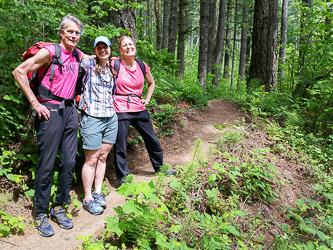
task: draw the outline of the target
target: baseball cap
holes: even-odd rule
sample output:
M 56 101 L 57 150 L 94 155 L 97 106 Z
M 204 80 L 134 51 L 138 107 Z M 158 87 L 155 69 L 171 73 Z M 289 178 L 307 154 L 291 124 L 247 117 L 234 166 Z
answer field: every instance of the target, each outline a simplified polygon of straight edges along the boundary
M 112 46 L 112 45 L 108 38 L 104 36 L 100 36 L 96 38 L 94 43 L 94 47 L 96 47 L 97 43 L 102 42 L 106 44 L 108 46 Z

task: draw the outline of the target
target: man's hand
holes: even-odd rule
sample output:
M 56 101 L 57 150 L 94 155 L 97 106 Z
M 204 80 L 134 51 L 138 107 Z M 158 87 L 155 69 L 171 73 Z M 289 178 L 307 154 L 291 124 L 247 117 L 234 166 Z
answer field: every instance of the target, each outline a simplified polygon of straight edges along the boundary
M 40 120 L 42 116 L 47 120 L 50 118 L 50 112 L 47 108 L 47 107 L 39 103 L 34 106 L 33 107 L 37 114 Z

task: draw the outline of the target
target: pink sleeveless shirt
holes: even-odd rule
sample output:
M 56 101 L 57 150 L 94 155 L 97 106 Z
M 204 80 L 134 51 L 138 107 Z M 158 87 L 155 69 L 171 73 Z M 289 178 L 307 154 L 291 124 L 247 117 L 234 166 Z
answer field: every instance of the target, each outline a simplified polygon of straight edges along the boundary
M 79 69 L 79 63 L 73 55 L 73 51 L 69 52 L 60 46 L 62 51 L 60 58 L 63 62 L 62 73 L 61 73 L 59 65 L 55 65 L 54 76 L 52 81 L 50 83 L 49 79 L 51 71 L 51 66 L 42 81 L 41 85 L 42 84 L 49 89 L 56 95 L 65 98 L 72 98 L 74 93 Z M 45 47 L 50 53 L 50 63 L 55 54 L 55 45 L 50 45 Z M 39 97 L 38 96 L 38 100 L 44 102 L 59 104 L 60 102 L 53 100 L 50 101 L 44 100 Z M 38 69 L 38 74 L 40 78 L 46 69 L 47 66 Z M 78 52 L 80 59 L 82 54 L 80 50 L 76 49 Z
M 137 112 L 145 110 L 147 108 L 141 103 L 141 99 L 137 97 L 130 97 L 130 103 L 128 103 L 128 96 L 125 95 L 134 94 L 140 96 L 142 95 L 144 84 L 145 79 L 140 67 L 136 61 L 136 69 L 133 71 L 128 70 L 123 64 L 123 60 L 121 60 L 118 76 L 116 80 L 115 89 L 115 94 L 116 92 L 114 103 L 115 111 L 120 113 L 125 112 Z M 150 70 L 150 68 L 145 63 L 145 70 L 147 74 Z M 114 61 L 112 61 L 111 65 L 114 66 Z

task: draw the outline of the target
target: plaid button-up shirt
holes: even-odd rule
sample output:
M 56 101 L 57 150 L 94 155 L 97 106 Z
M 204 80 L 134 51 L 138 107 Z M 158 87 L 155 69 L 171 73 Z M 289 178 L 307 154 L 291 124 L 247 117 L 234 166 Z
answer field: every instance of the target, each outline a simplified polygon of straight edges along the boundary
M 115 113 L 113 101 L 113 95 L 114 79 L 111 72 L 109 68 L 109 64 L 107 62 L 108 70 L 103 73 L 97 74 L 93 71 L 96 66 L 96 58 L 92 59 L 88 59 L 82 60 L 81 64 L 87 72 L 84 78 L 89 77 L 85 85 L 83 94 L 81 95 L 81 99 L 78 108 L 86 113 L 91 116 L 96 117 L 112 117 Z

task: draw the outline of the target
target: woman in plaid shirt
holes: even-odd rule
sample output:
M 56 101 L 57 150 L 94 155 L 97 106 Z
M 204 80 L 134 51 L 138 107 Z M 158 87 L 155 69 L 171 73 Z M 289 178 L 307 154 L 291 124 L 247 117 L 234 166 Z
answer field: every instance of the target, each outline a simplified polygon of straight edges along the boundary
M 113 102 L 114 77 L 115 73 L 111 65 L 112 48 L 111 43 L 107 37 L 102 36 L 95 38 L 94 47 L 96 58 L 83 60 L 80 65 L 87 71 L 83 81 L 85 83 L 84 90 L 80 100 L 79 107 L 81 111 L 80 132 L 82 138 L 85 157 L 85 162 L 82 169 L 82 178 L 84 189 L 85 197 L 83 201 L 83 208 L 92 214 L 97 215 L 102 213 L 106 207 L 106 202 L 101 190 L 106 168 L 106 159 L 116 139 L 118 125 L 118 121 Z M 92 185 L 94 182 L 94 191 L 92 194 Z

